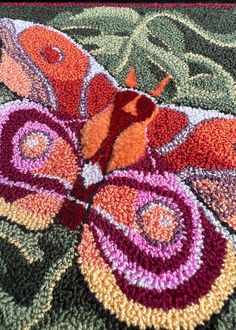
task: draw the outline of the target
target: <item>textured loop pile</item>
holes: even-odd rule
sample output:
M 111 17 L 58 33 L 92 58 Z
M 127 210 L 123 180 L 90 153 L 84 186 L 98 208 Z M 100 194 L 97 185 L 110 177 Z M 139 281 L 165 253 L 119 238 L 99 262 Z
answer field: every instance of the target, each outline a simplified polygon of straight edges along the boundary
M 13 330 L 59 329 L 94 330 L 208 330 L 235 330 L 236 316 L 236 85 L 235 57 L 236 53 L 235 6 L 213 5 L 209 6 L 157 5 L 104 5 L 62 4 L 28 5 L 22 3 L 20 8 L 15 5 L 1 5 L 0 18 L 1 55 L 0 60 L 0 329 Z

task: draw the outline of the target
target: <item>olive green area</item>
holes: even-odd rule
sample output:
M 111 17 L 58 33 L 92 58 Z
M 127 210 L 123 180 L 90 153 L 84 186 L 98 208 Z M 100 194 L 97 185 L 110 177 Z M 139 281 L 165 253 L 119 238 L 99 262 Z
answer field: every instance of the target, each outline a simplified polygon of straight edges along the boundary
M 0 222 L 0 307 L 0 329 L 27 329 L 32 327 L 40 321 L 45 312 L 51 308 L 52 302 L 52 294 L 57 283 L 61 277 L 72 265 L 75 257 L 78 238 L 78 233 L 70 231 L 59 225 L 55 225 L 40 233 L 32 233 L 17 225 L 8 223 L 6 218 L 1 217 Z
M 236 55 L 235 9 L 190 8 L 160 9 L 156 10 L 148 8 L 113 8 L 109 7 L 95 8 L 67 7 L 14 7 L 0 6 L 0 16 L 31 21 L 52 26 L 66 33 L 85 47 L 118 81 L 124 87 L 124 79 L 132 66 L 136 68 L 139 89 L 148 92 L 158 84 L 162 78 L 169 74 L 173 75 L 173 80 L 167 87 L 159 101 L 218 110 L 229 113 L 236 113 L 236 89 L 235 85 L 236 73 L 235 59 Z M 33 233 L 18 225 L 11 223 L 5 218 L 0 218 L 0 330 L 15 330 L 22 329 L 30 325 L 30 329 L 39 330 L 45 329 L 56 330 L 72 329 L 79 330 L 137 330 L 120 322 L 103 307 L 91 293 L 80 272 L 79 267 L 76 263 L 76 248 L 81 237 L 80 231 L 73 232 L 57 224 L 52 225 L 46 231 Z M 197 330 L 232 330 L 236 328 L 236 298 L 232 295 L 219 315 L 214 315 L 210 321 Z M 0 89 L 0 103 L 19 98 L 1 84 Z

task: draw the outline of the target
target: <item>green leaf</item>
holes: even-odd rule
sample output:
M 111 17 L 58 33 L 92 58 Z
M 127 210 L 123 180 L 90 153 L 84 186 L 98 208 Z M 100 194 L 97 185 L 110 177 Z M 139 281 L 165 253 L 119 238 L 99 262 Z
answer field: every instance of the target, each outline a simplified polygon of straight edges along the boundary
M 0 84 L 0 104 L 3 104 L 4 103 L 15 99 L 14 94 L 9 91 L 9 89 L 2 84 Z
M 161 17 L 158 19 L 153 20 L 147 24 L 147 26 L 151 35 L 158 41 L 159 40 L 165 44 L 168 49 L 172 51 L 175 55 L 180 56 L 184 52 L 185 48 L 185 42 L 183 33 L 180 30 L 175 23 L 170 20 L 169 18 L 165 17 Z
M 196 54 L 188 53 L 184 55 L 187 63 L 203 66 L 211 73 L 203 74 L 198 74 L 194 76 L 188 78 L 182 86 L 178 89 L 173 101 L 179 103 L 191 102 L 192 105 L 197 106 L 204 103 L 204 107 L 209 108 L 214 108 L 220 110 L 224 109 L 227 112 L 236 112 L 236 86 L 233 79 L 229 73 L 224 70 L 221 66 L 208 58 Z
M 217 324 L 216 327 L 217 330 L 230 330 L 235 329 L 236 319 L 236 303 L 235 298 L 231 298 L 229 301 L 229 306 L 221 315 L 220 319 L 219 319 Z
M 92 56 L 93 55 L 97 55 L 98 56 L 102 54 L 106 54 L 112 56 L 114 56 L 120 53 L 121 49 L 124 44 L 125 40 L 129 37 L 125 37 L 113 35 L 100 35 L 102 36 L 90 37 L 86 37 L 81 39 L 82 43 L 86 45 L 91 45 L 95 44 L 98 45 L 98 49 L 95 50 L 90 52 Z
M 17 299 L 4 289 L 2 284 L 0 288 L 0 309 L 4 318 L 4 325 L 5 329 L 23 329 L 27 330 L 40 321 L 44 317 L 45 313 L 51 309 L 52 305 L 54 289 L 67 269 L 71 267 L 76 253 L 77 237 L 77 233 L 55 225 L 41 236 L 39 246 L 44 250 L 43 260 L 33 264 L 28 267 L 28 273 L 25 272 L 23 263 L 21 261 L 21 272 L 18 276 L 23 278 L 19 278 L 15 282 L 11 277 L 15 274 L 11 274 L 11 276 L 8 268 L 8 276 L 10 276 L 11 285 L 14 287 L 13 293 L 16 294 L 16 290 L 22 290 L 22 299 L 24 299 L 30 294 L 29 290 L 23 291 L 27 288 L 31 290 L 31 286 L 36 286 L 35 294 L 32 297 L 31 303 L 18 303 L 19 299 Z M 5 258 L 8 264 L 14 260 L 11 256 L 10 261 Z M 23 283 L 22 287 L 18 288 L 19 283 Z M 36 277 L 36 281 L 32 280 Z M 27 281 L 31 282 L 28 285 Z
M 168 85 L 169 92 L 161 95 L 160 99 L 166 103 L 173 103 L 201 107 L 207 109 L 216 109 L 226 112 L 236 113 L 236 99 L 235 82 L 229 72 L 224 66 L 224 61 L 217 63 L 211 58 L 211 46 L 228 51 L 229 58 L 236 47 L 236 33 L 222 34 L 208 31 L 188 17 L 177 10 L 162 10 L 150 11 L 140 16 L 134 9 L 127 8 L 99 7 L 85 9 L 80 13 L 76 15 L 70 12 L 58 15 L 49 23 L 70 34 L 84 46 L 95 58 L 102 65 L 124 86 L 124 80 L 131 67 L 135 67 L 139 89 L 148 92 L 159 84 L 162 78 L 168 74 L 172 75 L 174 83 Z M 196 54 L 189 49 L 189 33 L 193 40 L 197 35 L 203 38 L 204 42 L 209 44 L 209 57 Z M 192 73 L 206 73 L 203 75 L 199 74 L 192 77 Z M 89 35 L 89 29 L 97 32 Z M 83 29 L 77 34 L 77 28 Z M 87 29 L 86 33 L 80 32 Z
M 146 39 L 143 41 L 141 45 L 143 49 L 143 51 L 152 63 L 154 63 L 162 69 L 167 74 L 171 74 L 173 78 L 173 80 L 177 82 L 177 84 L 182 85 L 186 79 L 188 79 L 189 74 L 188 65 L 183 60 L 176 56 L 170 51 L 166 51 L 160 47 L 158 47 L 154 45 Z
M 40 233 L 27 233 L 21 230 L 18 226 L 14 224 L 10 224 L 2 219 L 1 218 L 0 225 L 0 239 L 6 240 L 7 242 L 17 248 L 21 254 L 27 261 L 30 264 L 39 260 L 41 261 L 43 257 L 43 252 L 40 248 L 38 244 L 39 244 L 39 238 L 43 235 Z
M 185 28 L 189 29 L 194 33 L 192 34 L 197 34 L 201 36 L 210 43 L 215 44 L 220 47 L 235 48 L 236 46 L 236 32 L 227 34 L 213 33 L 204 29 L 199 25 L 194 22 L 193 20 L 189 19 L 189 17 L 182 14 L 176 10 L 172 10 L 172 11 L 167 10 L 162 12 L 157 12 L 151 15 L 146 15 L 148 22 L 153 22 L 151 21 L 157 20 L 161 18 L 166 18 L 173 22 L 177 23 Z M 168 32 L 171 33 L 171 31 L 169 28 Z
M 130 33 L 135 26 L 140 17 L 138 13 L 134 10 L 129 8 L 123 8 L 101 7 L 96 7 L 94 8 L 84 9 L 83 12 L 75 15 L 70 12 L 58 15 L 55 19 L 51 20 L 49 24 L 52 24 L 53 26 L 63 28 L 61 29 L 65 30 L 71 27 L 69 26 L 84 27 L 92 27 L 98 29 L 105 34 L 123 34 Z

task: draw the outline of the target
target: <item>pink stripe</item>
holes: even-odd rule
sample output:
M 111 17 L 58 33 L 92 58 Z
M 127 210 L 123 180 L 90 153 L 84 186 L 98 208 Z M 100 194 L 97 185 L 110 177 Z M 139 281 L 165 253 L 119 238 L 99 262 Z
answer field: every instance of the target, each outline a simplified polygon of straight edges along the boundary
M 157 256 L 163 259 L 168 259 L 172 257 L 173 255 L 181 250 L 183 244 L 182 241 L 182 237 L 175 242 L 173 243 L 164 248 L 160 245 L 161 246 L 152 246 L 146 241 L 144 237 L 143 237 L 139 234 L 138 233 L 131 230 L 128 230 L 123 233 L 128 237 L 128 239 L 131 241 L 137 246 L 142 248 L 145 252 L 147 254 L 151 256 L 152 257 L 157 257 Z
M 190 255 L 186 263 L 181 265 L 178 269 L 172 273 L 168 271 L 159 275 L 157 275 L 144 269 L 140 266 L 137 267 L 136 263 L 133 263 L 128 260 L 127 256 L 122 253 L 113 242 L 110 241 L 108 237 L 104 236 L 102 231 L 101 231 L 95 226 L 96 231 L 104 254 L 109 260 L 112 265 L 112 270 L 117 270 L 122 274 L 129 284 L 133 284 L 144 288 L 153 289 L 153 288 L 160 292 L 168 288 L 175 289 L 181 284 L 195 274 L 200 267 L 202 263 L 201 256 L 202 258 L 202 251 L 203 246 L 201 230 L 197 229 L 194 239 L 194 244 L 191 249 Z
M 48 196 L 52 196 L 57 198 L 60 200 L 64 200 L 68 196 L 57 193 L 52 190 L 47 190 L 43 188 L 40 188 L 36 186 L 32 186 L 26 183 L 18 181 L 12 181 L 6 177 L 4 177 L 0 172 L 0 183 L 4 185 L 9 186 L 12 188 L 15 186 L 20 188 L 28 190 L 34 192 L 43 194 Z
M 0 2 L 0 6 L 23 6 L 46 7 L 60 7 L 67 6 L 90 7 L 99 7 L 103 6 L 118 7 L 138 7 L 161 8 L 165 8 L 188 7 L 198 7 L 221 8 L 225 8 L 223 9 L 231 8 L 235 8 L 236 4 L 231 4 L 227 3 L 223 4 L 219 3 L 208 3 L 210 4 L 204 3 L 160 3 L 76 3 L 72 2 L 58 3 L 54 2 L 54 3 L 47 2 L 49 3 L 45 3 L 37 2 L 39 3 L 29 2 L 23 2 L 19 3 L 15 2 Z
M 155 288 L 159 292 L 167 288 L 173 289 L 188 278 L 194 275 L 197 270 L 200 267 L 201 261 L 203 243 L 202 238 L 202 229 L 199 212 L 198 213 L 197 200 L 193 197 L 189 196 L 185 189 L 185 187 L 174 174 L 168 173 L 164 175 L 154 174 L 149 174 L 145 176 L 143 174 L 139 174 L 135 171 L 129 170 L 127 171 L 117 171 L 108 176 L 108 177 L 129 177 L 135 179 L 139 182 L 147 182 L 154 187 L 156 186 L 160 187 L 161 186 L 175 192 L 182 197 L 185 203 L 191 209 L 191 220 L 193 224 L 193 233 L 192 239 L 193 243 L 190 249 L 188 258 L 185 264 L 179 265 L 181 266 L 172 273 L 168 271 L 159 275 L 157 275 L 139 266 L 134 262 L 129 261 L 126 255 L 106 236 L 104 236 L 104 233 L 94 225 L 103 251 L 110 262 L 113 270 L 118 270 L 130 284 L 134 284 L 141 287 L 145 287 L 149 289 Z M 139 192 L 138 201 L 136 208 L 139 208 L 151 200 L 159 200 L 159 196 L 153 193 Z M 147 245 L 140 244 L 140 246 L 144 251 L 148 249 L 150 253 L 150 250 Z M 173 206 L 177 207 L 173 201 Z M 158 250 L 156 254 L 160 254 Z
M 144 175 L 136 172 L 135 170 L 128 170 L 126 171 L 115 171 L 107 177 L 107 179 L 112 178 L 121 177 L 134 179 L 141 183 L 146 182 L 153 186 L 165 187 L 183 197 L 186 203 L 192 211 L 192 215 L 195 227 L 197 227 L 198 219 L 199 217 L 196 199 L 194 197 L 190 198 L 182 185 L 177 179 L 176 175 L 169 173 L 164 176 L 158 174 L 157 170 L 155 174 L 149 174 L 144 177 Z M 155 247 L 145 244 L 145 239 L 130 229 L 124 230 L 122 229 L 125 235 L 136 245 L 141 246 L 147 254 L 160 256 L 162 258 L 171 258 L 172 254 L 179 250 L 182 246 L 181 240 L 171 244 L 166 248 L 163 251 L 161 247 Z M 139 192 L 139 198 L 146 198 L 145 202 L 140 199 L 136 207 L 141 207 L 141 205 L 146 203 L 149 201 L 146 196 L 149 194 L 143 192 Z M 158 196 L 154 193 L 149 195 L 152 200 L 155 200 L 155 195 L 158 200 Z

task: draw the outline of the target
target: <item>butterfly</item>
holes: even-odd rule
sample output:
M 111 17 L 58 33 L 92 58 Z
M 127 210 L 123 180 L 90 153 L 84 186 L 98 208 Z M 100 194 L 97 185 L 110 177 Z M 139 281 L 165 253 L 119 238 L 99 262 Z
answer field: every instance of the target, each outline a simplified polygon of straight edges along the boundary
M 0 65 L 0 81 L 22 98 L 2 105 L 0 109 L 0 129 L 1 141 L 0 182 L 1 188 L 0 209 L 1 215 L 31 231 L 39 231 L 51 226 L 56 218 L 65 226 L 73 230 L 82 225 L 82 237 L 77 248 L 78 255 L 77 263 L 91 291 L 106 309 L 128 325 L 137 326 L 141 329 L 148 327 L 172 329 L 192 329 L 206 321 L 214 314 L 219 312 L 236 285 L 236 257 L 235 253 L 236 235 L 236 120 L 233 115 L 224 114 L 217 110 L 206 110 L 177 105 L 158 104 L 154 97 L 158 97 L 172 77 L 168 75 L 148 94 L 135 89 L 137 82 L 135 70 L 132 66 L 125 81 L 127 88 L 121 88 L 116 80 L 80 45 L 65 34 L 50 27 L 19 20 L 1 19 L 0 24 L 0 36 L 2 40 L 2 57 Z

